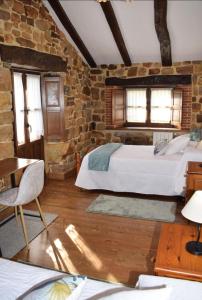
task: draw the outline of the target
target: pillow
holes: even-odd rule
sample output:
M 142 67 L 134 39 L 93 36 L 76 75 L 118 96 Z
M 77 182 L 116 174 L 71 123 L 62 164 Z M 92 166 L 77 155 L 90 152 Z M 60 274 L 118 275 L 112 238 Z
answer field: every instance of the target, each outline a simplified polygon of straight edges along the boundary
M 193 141 L 200 141 L 202 138 L 202 129 L 200 128 L 194 128 L 190 133 L 190 140 Z
M 155 155 L 161 151 L 167 146 L 168 142 L 167 140 L 162 140 L 160 141 L 159 141 L 155 143 L 154 154 Z
M 198 148 L 198 147 L 200 143 L 201 142 L 193 141 L 190 140 L 187 146 L 190 147 L 194 148 Z
M 88 299 L 89 300 L 94 300 L 92 299 L 101 300 L 168 300 L 170 299 L 171 287 L 167 287 L 165 285 L 158 287 L 140 289 L 120 288 L 112 289 L 105 292 L 104 292 L 102 296 L 98 294 Z
M 169 155 L 174 154 L 180 152 L 182 152 L 188 144 L 189 142 L 189 134 L 184 134 L 186 135 L 181 135 L 171 140 L 166 147 L 165 147 L 157 154 L 160 155 Z
M 34 290 L 23 298 L 23 300 L 47 300 L 51 299 L 58 300 L 75 300 L 79 299 L 80 294 L 83 287 L 86 281 L 86 277 L 84 276 L 64 276 L 64 277 L 58 280 L 52 281 L 43 285 L 40 287 Z
M 167 287 L 172 287 L 170 298 L 172 300 L 188 300 L 192 299 L 197 300 L 201 300 L 202 298 L 202 283 L 200 282 L 181 279 L 178 279 L 166 277 L 157 276 L 149 275 L 140 275 L 138 281 L 138 286 L 142 288 L 155 286 L 159 285 L 166 284 Z
M 202 150 L 202 141 L 201 141 L 197 144 L 196 148 L 200 150 Z

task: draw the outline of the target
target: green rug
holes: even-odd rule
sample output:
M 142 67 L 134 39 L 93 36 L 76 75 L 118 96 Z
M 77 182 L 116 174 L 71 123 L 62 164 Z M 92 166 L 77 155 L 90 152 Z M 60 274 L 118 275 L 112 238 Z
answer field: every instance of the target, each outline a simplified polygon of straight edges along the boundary
M 136 198 L 124 197 L 120 197 L 100 194 L 91 204 L 87 209 L 87 212 L 98 213 L 126 217 L 138 219 L 144 219 L 160 221 L 167 222 L 175 222 L 175 216 L 177 204 L 173 202 L 154 200 Z

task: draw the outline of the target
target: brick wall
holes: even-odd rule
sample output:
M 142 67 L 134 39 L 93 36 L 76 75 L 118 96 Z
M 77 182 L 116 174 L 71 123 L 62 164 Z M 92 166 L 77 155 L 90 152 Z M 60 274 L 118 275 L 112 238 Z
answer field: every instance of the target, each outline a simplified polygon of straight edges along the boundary
M 190 130 L 192 125 L 191 123 L 192 117 L 192 92 L 191 94 L 192 89 L 191 85 L 186 85 L 188 86 L 177 86 L 183 90 L 183 97 L 182 110 L 182 114 L 181 129 L 184 130 Z

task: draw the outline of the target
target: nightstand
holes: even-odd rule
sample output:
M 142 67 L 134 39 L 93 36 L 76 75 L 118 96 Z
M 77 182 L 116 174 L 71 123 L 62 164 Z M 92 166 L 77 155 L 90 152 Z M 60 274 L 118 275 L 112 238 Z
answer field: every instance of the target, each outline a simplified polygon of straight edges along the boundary
M 202 281 L 202 256 L 193 255 L 186 251 L 185 246 L 187 242 L 196 238 L 196 227 L 191 225 L 171 224 L 163 224 L 161 232 L 156 258 L 155 267 L 154 271 L 156 275 L 161 276 L 165 276 L 191 280 Z
M 194 191 L 198 190 L 202 190 L 202 162 L 197 162 L 189 161 L 188 164 L 187 172 L 186 177 L 187 175 L 186 184 L 186 201 L 188 201 L 194 192 Z

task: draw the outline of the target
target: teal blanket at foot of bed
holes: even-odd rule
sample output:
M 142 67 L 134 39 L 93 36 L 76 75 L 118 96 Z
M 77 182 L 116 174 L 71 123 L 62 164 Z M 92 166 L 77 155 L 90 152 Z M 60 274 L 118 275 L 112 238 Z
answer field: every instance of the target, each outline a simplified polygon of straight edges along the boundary
M 89 156 L 88 161 L 88 168 L 89 170 L 102 171 L 108 171 L 110 159 L 111 155 L 118 149 L 120 148 L 122 144 L 118 143 L 109 143 L 102 146 L 96 150 L 92 152 Z

